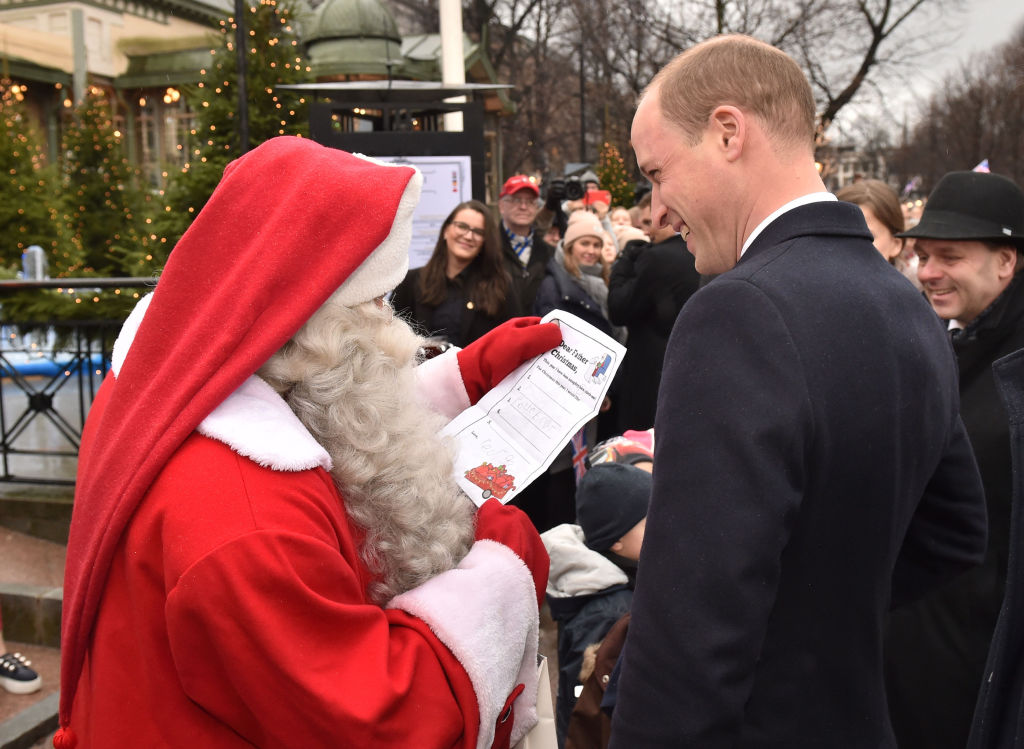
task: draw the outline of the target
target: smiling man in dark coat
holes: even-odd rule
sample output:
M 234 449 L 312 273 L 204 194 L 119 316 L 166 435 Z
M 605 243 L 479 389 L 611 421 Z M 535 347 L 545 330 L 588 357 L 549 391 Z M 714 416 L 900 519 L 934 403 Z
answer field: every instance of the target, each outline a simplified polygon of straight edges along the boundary
M 918 224 L 900 236 L 914 238 L 919 280 L 935 311 L 948 324 L 959 368 L 960 411 L 977 459 L 985 491 L 989 524 L 989 543 L 983 564 L 918 601 L 892 612 L 886 636 L 886 677 L 891 717 L 901 749 L 962 749 L 966 744 L 979 690 L 987 680 L 985 661 L 1003 598 L 1011 549 L 1009 534 L 1013 494 L 1010 428 L 992 369 L 993 362 L 1024 347 L 1024 276 L 1020 273 L 1024 234 L 1024 191 L 1011 180 L 998 174 L 958 171 L 944 175 L 931 194 Z
M 875 250 L 860 210 L 826 193 L 814 164 L 815 107 L 810 88 L 798 65 L 781 51 L 745 36 L 720 36 L 687 50 L 657 75 L 640 102 L 631 134 L 639 166 L 653 184 L 652 223 L 680 230 L 701 274 L 721 274 L 687 301 L 671 334 L 659 394 L 652 498 L 613 722 L 612 747 L 894 747 L 882 675 L 882 628 L 889 604 L 915 597 L 980 561 L 985 547 L 985 506 L 978 472 L 959 414 L 956 368 L 948 339 L 928 304 Z

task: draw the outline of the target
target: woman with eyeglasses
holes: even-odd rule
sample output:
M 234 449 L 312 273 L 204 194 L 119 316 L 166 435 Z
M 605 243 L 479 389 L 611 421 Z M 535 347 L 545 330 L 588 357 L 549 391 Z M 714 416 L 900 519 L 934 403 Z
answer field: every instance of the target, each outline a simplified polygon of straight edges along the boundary
M 511 280 L 503 265 L 501 241 L 496 222 L 486 205 L 475 200 L 460 203 L 448 216 L 442 225 L 437 243 L 429 260 L 423 267 L 411 269 L 394 293 L 391 301 L 394 308 L 420 329 L 424 335 L 463 347 L 506 320 L 521 314 L 511 287 Z

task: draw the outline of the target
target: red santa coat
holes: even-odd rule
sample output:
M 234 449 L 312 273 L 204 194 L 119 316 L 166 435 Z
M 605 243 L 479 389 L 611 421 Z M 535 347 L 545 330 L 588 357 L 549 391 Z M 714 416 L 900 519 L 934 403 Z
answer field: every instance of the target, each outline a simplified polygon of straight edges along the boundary
M 510 549 L 491 541 L 478 541 L 458 567 L 399 597 L 384 609 L 365 597 L 370 575 L 357 554 L 362 535 L 345 514 L 343 503 L 327 470 L 330 459 L 270 386 L 253 376 L 200 424 L 168 461 L 142 502 L 115 551 L 71 717 L 71 731 L 82 747 L 358 747 L 470 747 L 490 744 L 494 723 L 516 678 L 537 689 L 526 666 L 536 658 L 536 605 L 531 574 Z M 432 390 L 451 400 L 453 357 L 433 365 Z M 519 734 L 533 721 L 524 699 Z M 92 408 L 105 408 L 105 387 Z M 131 336 L 131 319 L 118 343 Z
M 276 393 L 252 374 L 345 279 L 356 279 L 359 299 L 372 299 L 391 278 L 366 264 L 405 254 L 420 178 L 409 167 L 384 167 L 298 138 L 271 139 L 231 164 L 210 200 L 175 249 L 150 302 L 134 312 L 114 350 L 114 373 L 100 389 L 84 429 L 66 573 L 62 650 L 59 747 L 406 746 L 489 746 L 513 686 L 527 685 L 516 701 L 513 740 L 535 722 L 537 604 L 530 572 L 509 548 L 488 540 L 477 542 L 459 566 L 398 597 L 383 609 L 365 598 L 366 571 L 356 552 L 360 539 L 326 470 L 330 460 Z M 466 399 L 465 389 L 427 387 L 440 393 L 450 416 Z M 453 359 L 428 368 L 449 384 L 461 381 Z M 265 195 L 274 194 L 280 209 L 268 211 Z

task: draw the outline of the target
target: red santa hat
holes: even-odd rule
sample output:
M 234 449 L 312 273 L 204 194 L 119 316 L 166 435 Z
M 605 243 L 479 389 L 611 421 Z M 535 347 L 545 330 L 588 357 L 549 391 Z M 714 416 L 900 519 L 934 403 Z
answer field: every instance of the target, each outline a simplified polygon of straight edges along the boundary
M 413 212 L 423 178 L 412 167 L 384 164 L 291 136 L 270 140 L 228 165 L 213 195 L 175 247 L 152 296 L 149 307 L 116 378 L 108 377 L 96 397 L 104 406 L 84 427 L 66 566 L 63 613 L 60 724 L 66 727 L 98 606 L 114 551 L 134 510 L 167 460 L 199 423 L 291 337 L 334 291 L 346 305 L 370 300 L 394 288 L 406 273 Z

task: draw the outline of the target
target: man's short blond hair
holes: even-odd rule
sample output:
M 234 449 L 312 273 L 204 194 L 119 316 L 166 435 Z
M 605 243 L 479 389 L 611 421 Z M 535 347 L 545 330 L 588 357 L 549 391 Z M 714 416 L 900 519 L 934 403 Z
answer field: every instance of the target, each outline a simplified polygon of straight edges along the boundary
M 817 115 L 813 94 L 805 74 L 793 59 L 777 48 L 747 36 L 739 35 L 723 35 L 703 42 L 679 54 L 656 75 L 644 93 L 657 95 L 663 117 L 682 131 L 692 146 L 700 141 L 714 109 L 722 105 L 731 105 L 756 116 L 767 133 L 780 146 L 814 148 Z

